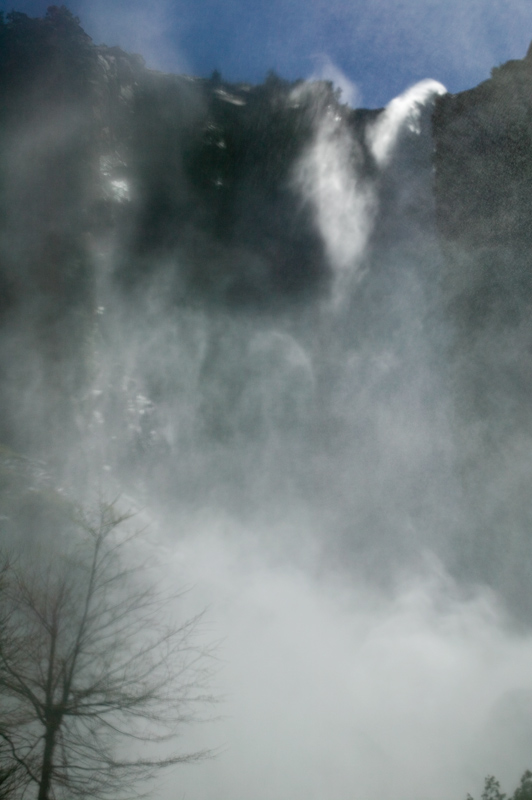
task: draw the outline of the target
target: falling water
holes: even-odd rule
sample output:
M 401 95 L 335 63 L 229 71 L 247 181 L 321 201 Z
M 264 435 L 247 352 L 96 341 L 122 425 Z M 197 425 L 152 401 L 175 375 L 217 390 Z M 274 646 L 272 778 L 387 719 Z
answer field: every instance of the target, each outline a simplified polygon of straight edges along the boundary
M 101 145 L 98 173 L 83 190 L 88 204 L 99 191 L 103 217 L 86 236 L 84 255 L 90 266 L 91 319 L 83 319 L 84 338 L 66 349 L 50 335 L 42 348 L 39 337 L 56 323 L 47 302 L 55 290 L 30 273 L 36 292 L 3 324 L 4 401 L 15 440 L 66 493 L 97 484 L 124 496 L 151 524 L 148 540 L 166 580 L 193 587 L 182 602 L 192 610 L 208 606 L 209 636 L 220 641 L 216 691 L 224 698 L 221 719 L 187 733 L 186 745 L 221 749 L 216 760 L 175 773 L 159 788 L 164 797 L 246 800 L 344 800 L 440 800 L 463 796 L 491 771 L 510 783 L 530 764 L 531 638 L 514 624 L 515 598 L 486 571 L 471 569 L 468 551 L 481 543 L 471 528 L 475 512 L 463 492 L 463 444 L 475 427 L 457 414 L 457 388 L 450 357 L 457 336 L 446 309 L 442 277 L 446 268 L 436 229 L 433 187 L 431 111 L 442 86 L 429 80 L 392 101 L 383 113 L 356 125 L 345 106 L 329 102 L 325 83 L 299 84 L 286 93 L 282 115 L 313 108 L 309 135 L 291 161 L 277 223 L 267 186 L 249 182 L 230 200 L 232 237 L 216 234 L 185 214 L 157 227 L 169 207 L 182 209 L 228 190 L 224 154 L 229 145 L 222 128 L 205 127 L 214 178 L 204 195 L 188 193 L 183 167 L 173 163 L 163 180 L 156 144 L 133 169 L 124 148 Z M 46 218 L 28 230 L 53 179 L 54 159 L 71 146 L 84 122 L 73 114 L 9 139 L 10 234 L 2 244 L 12 263 L 29 264 L 47 239 L 47 261 L 60 260 L 64 230 L 48 237 Z M 184 138 L 205 112 L 197 97 L 185 88 L 174 134 Z M 246 88 L 217 87 L 217 99 L 233 110 L 246 105 Z M 168 196 L 148 206 L 155 171 Z M 246 225 L 270 231 L 256 248 Z M 70 385 L 76 400 L 61 414 Z M 302 234 L 283 230 L 301 219 Z

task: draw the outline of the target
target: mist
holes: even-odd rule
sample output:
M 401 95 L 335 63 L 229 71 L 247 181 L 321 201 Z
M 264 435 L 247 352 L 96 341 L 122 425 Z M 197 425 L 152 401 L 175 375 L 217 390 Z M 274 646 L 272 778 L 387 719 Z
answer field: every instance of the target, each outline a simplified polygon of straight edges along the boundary
M 529 345 L 526 314 L 506 324 L 462 300 L 481 283 L 472 253 L 460 248 L 461 273 L 453 274 L 435 189 L 433 109 L 446 88 L 431 79 L 409 88 L 380 112 L 351 108 L 357 89 L 327 57 L 320 58 L 313 80 L 289 83 L 274 75 L 259 87 L 155 73 L 121 50 L 84 44 L 92 82 L 81 90 L 74 80 L 56 97 L 54 71 L 14 82 L 1 141 L 3 174 L 1 391 L 2 499 L 8 541 L 54 535 L 54 518 L 27 509 L 30 492 L 51 491 L 89 504 L 96 492 L 118 497 L 148 525 L 143 543 L 164 584 L 189 587 L 180 601 L 183 615 L 207 609 L 203 636 L 218 643 L 213 692 L 222 700 L 215 718 L 182 733 L 184 750 L 214 748 L 217 758 L 164 775 L 154 790 L 162 798 L 428 800 L 478 794 L 485 774 L 495 774 L 508 789 L 531 764 L 532 716 L 528 483 L 530 434 L 521 357 Z M 139 49 L 147 55 L 165 24 L 163 4 L 149 27 L 139 26 Z

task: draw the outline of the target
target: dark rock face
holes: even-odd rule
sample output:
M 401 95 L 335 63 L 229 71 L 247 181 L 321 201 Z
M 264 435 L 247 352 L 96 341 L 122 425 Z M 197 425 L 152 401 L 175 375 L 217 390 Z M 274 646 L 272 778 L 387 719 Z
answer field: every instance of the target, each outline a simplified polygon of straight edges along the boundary
M 21 451 L 47 452 L 50 442 L 76 436 L 76 423 L 71 397 L 84 397 L 94 375 L 93 359 L 96 333 L 95 310 L 101 302 L 139 302 L 162 284 L 169 314 L 189 306 L 230 313 L 280 314 L 327 293 L 332 275 L 311 204 L 301 195 L 294 172 L 296 163 L 310 145 L 321 120 L 329 113 L 352 138 L 352 155 L 363 180 L 375 177 L 375 165 L 363 133 L 379 112 L 354 111 L 341 104 L 330 83 L 289 83 L 271 73 L 261 86 L 228 85 L 216 73 L 209 81 L 147 70 L 141 57 L 123 52 L 120 48 L 94 45 L 68 10 L 52 7 L 43 20 L 12 12 L 0 25 L 0 209 L 0 323 L 6 327 L 4 363 L 9 379 L 3 382 L 6 412 L 0 423 L 0 440 Z M 43 406 L 38 415 L 25 413 L 13 398 L 24 394 L 28 370 L 34 375 Z M 33 354 L 35 364 L 22 369 L 14 354 L 20 348 Z
M 524 244 L 530 236 L 527 213 L 530 209 L 530 164 L 532 112 L 530 105 L 532 86 L 532 60 L 528 57 L 521 61 L 511 61 L 493 70 L 492 78 L 475 88 L 457 95 L 445 95 L 438 98 L 433 118 L 436 149 L 436 190 L 441 231 L 447 239 L 473 247 L 517 244 L 520 239 Z
M 1 28 L 3 56 L 0 62 L 5 185 L 11 198 L 1 274 L 6 299 L 16 288 L 21 261 L 35 263 L 34 253 L 51 253 L 41 261 L 39 282 L 64 295 L 66 305 L 73 304 L 66 285 L 59 286 L 49 262 L 66 264 L 66 250 L 72 250 L 70 262 L 80 262 L 81 236 L 107 226 L 123 233 L 126 270 L 121 273 L 124 285 L 140 281 L 154 253 L 181 262 L 173 290 L 176 298 L 191 294 L 236 306 L 261 305 L 314 292 L 328 277 L 320 239 L 315 232 L 309 208 L 302 205 L 293 188 L 292 166 L 312 138 L 316 121 L 327 107 L 336 109 L 354 129 L 361 127 L 362 116 L 340 105 L 331 85 L 323 83 L 317 92 L 295 99 L 298 87 L 272 75 L 262 86 L 231 86 L 216 76 L 209 81 L 147 71 L 140 58 L 115 48 L 95 47 L 66 9 L 49 12 L 44 20 L 32 20 L 21 14 L 11 14 Z M 33 242 L 17 258 L 17 269 L 9 266 L 14 241 L 31 228 Z M 15 142 L 21 134 L 27 139 L 24 152 L 17 153 Z M 55 146 L 47 147 L 45 159 L 40 157 L 46 135 Z M 72 266 L 59 270 L 69 276 L 79 285 Z M 19 187 L 15 205 L 11 194 L 15 182 Z M 203 240 L 209 239 L 209 248 L 201 252 Z
M 496 69 L 491 80 L 468 92 L 438 97 L 433 114 L 428 104 L 396 133 L 391 158 L 378 162 L 371 140 L 383 112 L 347 109 L 329 83 L 288 83 L 271 74 L 261 86 L 229 85 L 216 73 L 208 80 L 148 71 L 140 57 L 92 43 L 68 10 L 51 8 L 43 21 L 13 13 L 0 26 L 0 444 L 46 463 L 50 471 L 83 484 L 95 463 L 104 464 L 118 485 L 159 497 L 171 508 L 210 506 L 265 519 L 282 519 L 289 509 L 303 507 L 333 551 L 381 575 L 414 561 L 425 548 L 436 551 L 454 575 L 491 584 L 517 608 L 532 608 L 529 586 L 532 519 L 528 498 L 532 469 L 528 457 L 532 436 L 530 215 L 532 211 L 532 66 L 529 58 Z M 301 190 L 300 164 L 310 152 L 315 158 L 305 174 L 322 185 Z
M 482 324 L 482 317 L 515 325 L 519 316 L 522 297 L 531 293 L 531 273 L 528 262 L 532 235 L 531 223 L 532 217 L 532 59 L 529 55 L 521 61 L 511 61 L 493 70 L 492 78 L 475 88 L 457 95 L 446 95 L 438 98 L 433 116 L 435 149 L 437 221 L 451 267 L 449 289 L 460 296 L 460 302 L 464 303 L 464 315 L 473 325 Z
M 521 61 L 511 61 L 493 70 L 491 79 L 475 88 L 457 95 L 446 95 L 437 99 L 433 119 L 435 150 L 435 190 L 437 223 L 447 263 L 447 273 L 444 279 L 449 312 L 457 328 L 457 348 L 469 350 L 484 338 L 498 337 L 499 343 L 511 337 L 515 345 L 513 363 L 485 354 L 480 371 L 470 382 L 471 413 L 490 414 L 490 403 L 504 402 L 500 397 L 501 385 L 512 397 L 517 411 L 527 405 L 532 387 L 529 376 L 530 304 L 532 300 L 532 265 L 530 251 L 532 240 L 532 61 L 530 53 Z M 522 426 L 522 416 L 518 412 L 515 425 Z
M 451 362 L 457 413 L 463 430 L 468 430 L 460 451 L 463 490 L 474 519 L 463 553 L 468 568 L 478 575 L 490 573 L 492 581 L 512 583 L 511 593 L 516 599 L 530 580 L 528 552 L 532 519 L 528 489 L 532 475 L 527 452 L 532 440 L 532 416 L 529 409 L 532 392 L 532 258 L 532 60 L 530 51 L 524 60 L 509 62 L 493 70 L 491 79 L 464 93 L 437 98 L 433 119 L 435 150 L 435 191 L 437 223 L 447 267 L 443 278 L 447 314 L 454 331 Z M 507 547 L 513 563 L 502 566 L 497 554 Z
M 46 450 L 49 441 L 74 422 L 67 398 L 83 392 L 91 377 L 87 347 L 94 334 L 94 309 L 104 281 L 107 292 L 143 297 L 148 287 L 164 281 L 167 302 L 175 308 L 188 303 L 238 310 L 283 308 L 326 289 L 331 274 L 309 204 L 305 204 L 294 186 L 293 164 L 311 141 L 317 120 L 330 108 L 355 131 L 362 149 L 365 115 L 341 106 L 331 84 L 320 84 L 309 94 L 271 74 L 262 86 L 229 85 L 216 75 L 209 81 L 146 70 L 142 58 L 112 47 L 95 46 L 68 10 L 51 7 L 43 20 L 14 12 L 0 23 L 0 319 L 10 332 L 19 325 L 26 351 L 33 351 L 48 387 L 42 397 L 51 407 L 42 415 L 49 423 L 16 424 L 7 411 L 0 424 L 0 440 L 22 449 Z M 7 347 L 6 356 L 12 374 L 12 351 Z M 365 147 L 369 171 L 372 161 Z
M 131 176 L 142 200 L 138 205 L 133 253 L 141 263 L 144 256 L 167 254 L 183 262 L 179 291 L 235 306 L 271 304 L 276 298 L 302 295 L 326 279 L 321 244 L 312 227 L 309 211 L 298 204 L 291 181 L 291 169 L 295 159 L 310 141 L 314 108 L 300 108 L 290 99 L 293 87 L 278 80 L 259 87 L 239 87 L 158 75 L 145 77 L 137 92 L 132 129 Z M 334 95 L 326 90 L 323 102 L 335 103 Z M 128 268 L 127 280 L 132 280 L 132 271 Z

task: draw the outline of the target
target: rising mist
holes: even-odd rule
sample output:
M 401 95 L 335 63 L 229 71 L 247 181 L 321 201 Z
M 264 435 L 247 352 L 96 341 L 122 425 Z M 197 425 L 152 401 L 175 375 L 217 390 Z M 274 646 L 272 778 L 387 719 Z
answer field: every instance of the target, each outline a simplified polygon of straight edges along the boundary
M 222 719 L 187 733 L 189 746 L 221 748 L 217 760 L 177 772 L 158 788 L 165 798 L 422 800 L 462 797 L 492 771 L 510 785 L 531 762 L 530 591 L 528 351 L 529 347 L 527 245 L 529 107 L 521 100 L 532 80 L 527 59 L 472 92 L 449 97 L 436 81 L 424 81 L 377 112 L 348 107 L 329 80 L 287 82 L 273 73 L 258 87 L 156 72 L 120 49 L 94 45 L 71 17 L 49 23 L 16 17 L 2 26 L 1 234 L 1 496 L 7 541 L 54 537 L 53 493 L 88 503 L 95 490 L 122 496 L 150 525 L 145 544 L 160 565 L 161 581 L 192 586 L 182 603 L 191 614 L 207 605 L 211 638 L 221 640 L 216 690 L 224 698 Z

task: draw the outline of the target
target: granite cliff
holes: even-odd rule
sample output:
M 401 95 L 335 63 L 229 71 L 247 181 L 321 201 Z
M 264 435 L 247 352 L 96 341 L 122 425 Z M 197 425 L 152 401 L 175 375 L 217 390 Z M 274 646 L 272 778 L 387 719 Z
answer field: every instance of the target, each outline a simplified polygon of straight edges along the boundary
M 458 95 L 427 93 L 424 99 L 383 110 L 349 109 L 329 82 L 287 82 L 272 73 L 258 86 L 160 73 L 146 68 L 142 57 L 92 42 L 68 10 L 52 6 L 43 20 L 13 12 L 0 22 L 0 359 L 0 441 L 14 453 L 41 460 L 58 479 L 80 486 L 104 466 L 111 481 L 142 497 L 157 497 L 169 508 L 220 507 L 242 516 L 277 520 L 304 506 L 315 529 L 327 530 L 329 557 L 346 559 L 380 578 L 433 549 L 456 577 L 490 583 L 515 608 L 529 608 L 530 516 L 527 488 L 532 477 L 528 454 L 532 437 L 530 347 L 531 272 L 529 263 L 532 160 L 532 56 L 497 67 L 489 81 Z

